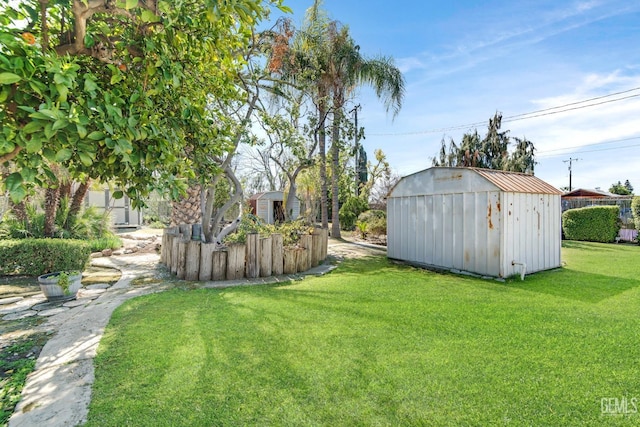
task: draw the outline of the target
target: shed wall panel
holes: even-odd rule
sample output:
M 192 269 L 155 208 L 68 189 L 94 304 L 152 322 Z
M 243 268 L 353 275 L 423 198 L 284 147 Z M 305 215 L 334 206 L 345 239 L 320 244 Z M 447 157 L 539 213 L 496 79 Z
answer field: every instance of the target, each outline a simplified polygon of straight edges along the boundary
M 512 265 L 513 261 L 526 263 L 528 273 L 560 266 L 560 198 L 558 194 L 540 194 L 532 192 L 515 192 L 502 190 L 472 170 L 453 170 L 449 168 L 435 168 L 405 178 L 394 188 L 388 200 L 388 256 L 421 264 L 469 271 L 485 275 L 505 277 L 520 272 L 520 267 Z
M 502 245 L 502 276 L 506 277 L 520 273 L 522 267 L 513 263 L 526 263 L 526 273 L 531 273 L 558 267 L 560 263 L 560 257 L 561 237 L 559 233 L 560 228 L 560 204 L 558 195 L 516 193 L 503 193 L 504 204 L 506 208 L 504 212 L 505 230 Z

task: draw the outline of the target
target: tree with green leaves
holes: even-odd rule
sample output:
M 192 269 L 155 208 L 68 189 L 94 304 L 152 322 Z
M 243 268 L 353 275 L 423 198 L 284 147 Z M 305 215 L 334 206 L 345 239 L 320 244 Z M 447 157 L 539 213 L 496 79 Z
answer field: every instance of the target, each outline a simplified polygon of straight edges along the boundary
M 339 190 L 338 186 L 341 131 L 345 105 L 354 90 L 363 85 L 370 85 L 383 101 L 388 110 L 392 109 L 395 117 L 401 107 L 404 94 L 404 79 L 398 68 L 394 66 L 392 59 L 387 57 L 366 58 L 359 52 L 359 47 L 351 37 L 347 26 L 342 26 L 336 21 L 329 20 L 325 12 L 321 10 L 322 0 L 315 0 L 307 15 L 307 32 L 314 35 L 314 45 L 308 45 L 307 51 L 321 67 L 322 72 L 317 80 L 317 102 L 319 113 L 332 112 L 332 122 L 331 126 L 332 142 L 331 156 L 332 162 L 332 236 L 340 237 L 339 210 Z M 322 128 L 321 133 L 322 141 L 320 145 L 321 170 L 326 163 L 324 138 L 327 132 Z M 322 174 L 321 179 L 326 179 L 326 175 Z M 323 209 L 323 226 L 325 225 Z M 323 187 L 328 187 L 323 181 Z
M 445 141 L 441 140 L 441 147 L 437 156 L 431 159 L 433 166 L 464 167 L 476 167 L 533 174 L 535 165 L 535 148 L 532 142 L 525 138 L 515 138 L 515 149 L 509 153 L 509 147 L 512 141 L 509 135 L 510 130 L 501 131 L 502 117 L 501 113 L 496 113 L 489 121 L 487 133 L 482 139 L 476 130 L 472 133 L 465 133 L 459 146 L 451 139 L 447 148 Z
M 609 192 L 614 194 L 621 195 L 632 195 L 633 193 L 633 188 L 630 183 L 627 179 L 623 185 L 620 180 L 616 184 L 612 184 L 610 188 L 609 187 Z
M 135 208 L 152 189 L 161 189 L 175 197 L 185 188 L 188 178 L 207 182 L 224 174 L 227 164 L 216 162 L 237 147 L 238 124 L 228 118 L 229 109 L 246 99 L 246 89 L 236 80 L 245 65 L 244 49 L 254 41 L 254 26 L 267 16 L 269 8 L 260 0 L 171 2 L 163 0 L 28 0 L 0 5 L 0 165 L 6 165 L 1 184 L 17 204 L 37 185 L 54 191 L 60 184 L 56 168 L 64 168 L 72 179 L 79 177 L 112 182 L 121 188 L 114 196 L 129 195 Z M 271 0 L 266 3 L 287 10 L 280 0 Z

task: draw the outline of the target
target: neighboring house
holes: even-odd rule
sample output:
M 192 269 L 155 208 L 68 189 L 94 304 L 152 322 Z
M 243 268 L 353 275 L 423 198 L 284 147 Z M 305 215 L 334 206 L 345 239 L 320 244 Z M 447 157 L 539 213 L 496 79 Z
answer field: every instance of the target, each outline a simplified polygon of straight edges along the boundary
M 283 191 L 270 191 L 266 192 L 260 193 L 254 195 L 249 198 L 249 202 L 251 209 L 251 213 L 262 219 L 264 221 L 269 224 L 273 224 L 285 221 L 285 197 Z M 296 198 L 291 215 L 291 219 L 297 219 L 300 214 L 300 201 Z
M 405 177 L 398 182 L 388 196 L 387 215 L 388 257 L 427 267 L 465 271 L 488 276 L 503 277 L 555 268 L 561 266 L 561 220 L 560 191 L 554 187 L 532 175 L 486 169 L 435 167 Z
M 617 205 L 620 209 L 620 218 L 624 228 L 634 228 L 631 209 L 632 195 L 620 195 L 604 191 L 598 188 L 594 189 L 584 189 L 580 188 L 570 192 L 564 193 L 561 198 L 562 202 L 562 211 L 578 208 L 593 206 L 610 205 Z
M 103 211 L 109 209 L 112 219 L 112 223 L 116 229 L 121 228 L 139 228 L 143 223 L 143 216 L 141 210 L 132 208 L 129 199 L 126 195 L 120 199 L 113 199 L 110 189 L 105 189 L 100 191 L 90 190 L 84 200 L 85 206 L 93 206 Z

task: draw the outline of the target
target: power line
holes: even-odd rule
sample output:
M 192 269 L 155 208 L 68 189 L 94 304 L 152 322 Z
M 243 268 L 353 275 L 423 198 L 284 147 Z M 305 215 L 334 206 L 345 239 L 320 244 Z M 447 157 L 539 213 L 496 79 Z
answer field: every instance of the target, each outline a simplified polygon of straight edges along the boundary
M 527 115 L 537 113 L 539 113 L 556 109 L 562 108 L 593 101 L 623 94 L 639 90 L 639 87 L 634 88 L 609 94 L 596 97 L 590 98 L 586 100 L 578 101 L 570 103 L 555 107 L 551 107 L 544 109 L 539 110 L 529 113 L 524 113 L 507 117 L 509 119 Z M 624 97 L 620 99 L 625 99 Z
M 547 154 L 547 153 L 563 151 L 565 155 L 568 150 L 578 150 L 582 148 L 587 147 L 598 145 L 612 144 L 615 143 L 628 141 L 638 139 L 640 139 L 640 135 L 632 137 L 614 140 L 597 142 L 579 145 L 540 151 L 538 152 L 538 156 L 543 157 L 551 157 L 562 154 L 550 155 Z M 612 147 L 609 149 L 615 149 L 619 147 Z
M 640 86 L 630 89 L 587 99 L 562 105 L 509 116 L 503 117 L 502 122 L 510 122 L 534 118 L 576 110 L 605 104 L 607 103 L 616 102 L 640 96 L 640 94 L 636 94 L 610 100 L 603 101 L 586 105 L 579 105 L 635 91 L 640 90 Z M 370 136 L 387 136 L 410 135 L 418 135 L 434 133 L 440 133 L 449 131 L 467 129 L 480 126 L 486 124 L 486 120 L 482 122 L 478 122 L 435 129 L 411 132 L 385 133 L 371 133 Z
M 544 113 L 519 118 L 511 119 L 503 119 L 504 122 L 510 122 L 522 120 L 539 117 L 575 110 L 585 108 L 596 106 L 608 103 L 615 102 L 623 100 L 640 96 L 640 94 L 634 94 L 636 95 L 631 95 L 624 97 L 612 100 L 607 100 L 592 104 L 563 109 L 563 110 Z
M 621 150 L 629 148 L 638 147 L 640 146 L 640 144 L 631 144 L 633 145 L 629 145 L 618 147 L 612 147 L 597 149 L 588 150 L 580 151 L 575 151 L 576 154 L 579 154 L 595 152 L 607 151 L 616 150 Z M 561 154 L 545 156 L 540 156 L 544 158 L 545 158 L 558 156 L 568 154 L 566 153 L 561 153 Z

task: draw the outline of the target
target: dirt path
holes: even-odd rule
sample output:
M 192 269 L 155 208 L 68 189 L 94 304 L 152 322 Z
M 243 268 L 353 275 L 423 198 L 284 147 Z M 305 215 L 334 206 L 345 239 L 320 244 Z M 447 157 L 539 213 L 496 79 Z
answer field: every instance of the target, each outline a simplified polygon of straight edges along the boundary
M 340 258 L 360 258 L 370 256 L 386 256 L 386 247 L 354 242 L 343 239 L 336 239 L 330 238 L 328 242 L 328 254 Z

